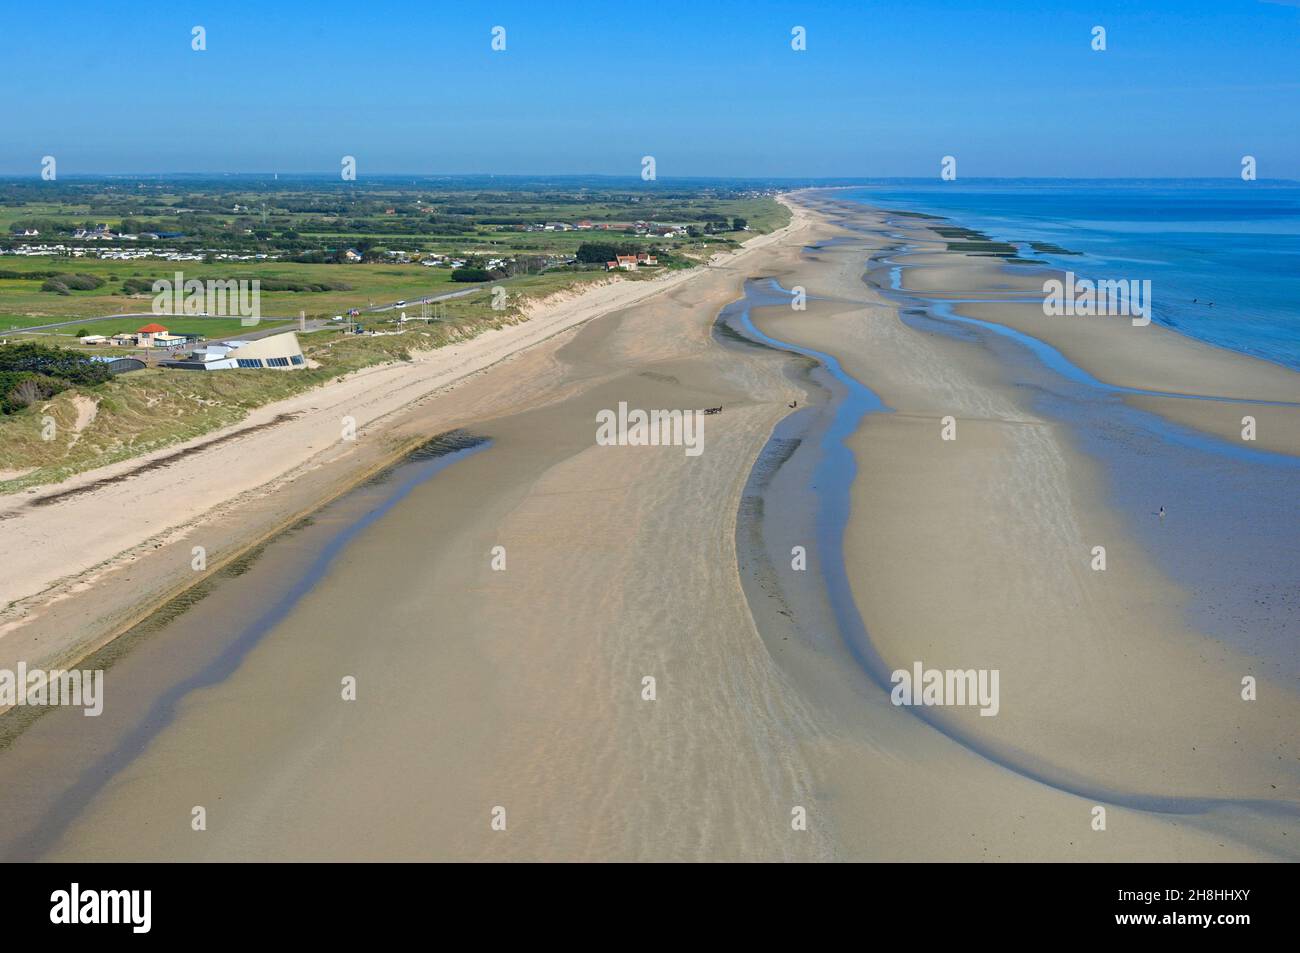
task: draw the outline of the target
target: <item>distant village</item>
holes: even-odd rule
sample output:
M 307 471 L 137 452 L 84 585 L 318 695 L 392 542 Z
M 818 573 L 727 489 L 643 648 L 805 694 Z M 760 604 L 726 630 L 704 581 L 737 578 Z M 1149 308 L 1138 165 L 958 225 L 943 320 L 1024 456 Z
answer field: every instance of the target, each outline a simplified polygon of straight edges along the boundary
M 687 236 L 688 226 L 683 224 L 669 224 L 641 221 L 622 223 L 594 223 L 588 220 L 581 220 L 574 223 L 560 222 L 514 226 L 518 230 L 529 232 L 546 231 L 583 231 L 587 230 L 623 232 L 640 236 L 671 238 L 682 238 Z
M 9 255 L 35 257 L 43 256 L 121 260 L 156 259 L 168 261 L 205 261 L 210 253 L 215 260 L 238 261 L 275 260 L 281 256 L 264 253 L 238 254 L 225 252 L 183 251 L 172 247 L 92 248 L 61 243 L 51 244 L 36 244 L 24 243 L 10 249 L 0 249 L 0 255 Z M 173 240 L 185 237 L 182 233 L 145 233 L 139 235 L 113 232 L 107 225 L 99 225 L 92 229 L 78 228 L 72 236 L 72 241 L 99 242 L 122 241 L 127 242 Z M 34 238 L 40 235 L 38 228 L 15 229 L 13 238 Z
M 272 253 L 237 253 L 212 249 L 181 249 L 170 246 L 160 247 L 155 243 L 183 239 L 185 234 L 177 232 L 149 232 L 138 234 L 115 232 L 105 223 L 89 228 L 77 228 L 70 239 L 53 243 L 24 242 L 0 250 L 0 255 L 85 258 L 126 261 L 148 259 L 176 262 L 213 260 L 220 261 L 248 261 L 281 260 L 284 255 Z M 502 230 L 529 232 L 556 232 L 587 231 L 679 240 L 690 236 L 689 225 L 638 220 L 629 222 L 593 222 L 585 219 L 573 222 L 559 221 L 503 226 Z M 460 255 L 398 250 L 389 250 L 384 253 L 387 260 L 397 264 L 417 263 L 432 267 L 462 268 L 478 252 L 464 252 Z M 366 256 L 355 248 L 345 248 L 338 259 L 345 263 L 361 263 Z M 42 234 L 35 228 L 13 229 L 10 239 L 37 239 Z M 486 260 L 488 271 L 504 267 L 514 259 L 499 257 Z M 614 261 L 609 267 L 630 270 L 648 263 L 642 260 L 637 262 Z M 574 258 L 549 256 L 553 263 L 572 263 Z M 139 243 L 132 247 L 114 247 L 108 243 Z M 72 243 L 101 243 L 96 246 Z

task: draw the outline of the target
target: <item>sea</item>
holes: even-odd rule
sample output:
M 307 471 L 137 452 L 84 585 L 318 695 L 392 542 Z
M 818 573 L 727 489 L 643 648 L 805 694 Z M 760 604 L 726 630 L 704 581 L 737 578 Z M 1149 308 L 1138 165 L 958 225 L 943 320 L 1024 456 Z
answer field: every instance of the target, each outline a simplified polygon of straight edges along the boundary
M 1300 370 L 1300 183 L 1226 180 L 974 180 L 945 182 L 908 180 L 856 189 L 840 195 L 878 207 L 940 215 L 1018 247 L 1020 257 L 1043 261 L 1082 277 L 1151 280 L 1154 321 L 1193 338 Z M 1033 249 L 1030 242 L 1049 243 L 1075 255 Z

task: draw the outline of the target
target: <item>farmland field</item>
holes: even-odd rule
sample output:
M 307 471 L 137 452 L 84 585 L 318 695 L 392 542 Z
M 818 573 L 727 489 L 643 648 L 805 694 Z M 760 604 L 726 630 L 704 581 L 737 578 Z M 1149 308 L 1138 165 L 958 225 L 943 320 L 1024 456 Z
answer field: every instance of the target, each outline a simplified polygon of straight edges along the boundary
M 236 184 L 198 181 L 190 188 L 150 180 L 125 184 L 0 182 L 0 331 L 79 318 L 151 311 L 155 279 L 260 280 L 262 314 L 281 317 L 324 316 L 459 290 L 466 285 L 453 281 L 453 263 L 488 268 L 494 283 L 541 272 L 571 275 L 600 268 L 600 262 L 577 262 L 583 244 L 655 252 L 667 267 L 687 267 L 746 237 L 743 227 L 760 232 L 784 225 L 789 213 L 769 196 L 717 188 L 571 185 L 571 190 L 507 187 L 492 179 L 490 188 L 450 188 L 444 183 L 343 183 L 312 179 L 289 184 L 239 176 Z M 65 280 L 63 276 L 90 276 L 100 287 L 62 293 L 41 289 L 47 279 Z M 21 255 L 3 253 L 32 245 L 61 246 L 61 254 Z M 157 256 L 125 260 L 96 257 L 111 250 Z M 106 227 L 111 237 L 94 241 L 77 235 L 98 225 Z M 654 234 L 653 228 L 676 227 L 675 235 Z M 164 260 L 168 252 L 197 260 Z M 363 262 L 345 261 L 349 252 L 364 258 Z M 434 268 L 418 263 L 421 257 L 437 262 Z
M 77 344 L 80 331 L 109 336 L 156 322 L 176 333 L 215 339 L 249 332 L 237 314 L 196 303 L 208 316 L 182 313 L 170 296 L 155 305 L 154 281 L 258 281 L 261 319 L 256 330 L 292 326 L 300 314 L 324 320 L 357 308 L 360 326 L 376 335 L 352 335 L 333 323 L 302 336 L 301 345 L 314 367 L 291 376 L 237 370 L 205 375 L 155 368 L 122 375 L 100 385 L 70 387 L 48 400 L 0 417 L 0 470 L 19 475 L 1 485 L 10 490 L 62 479 L 71 473 L 166 446 L 238 420 L 250 409 L 373 364 L 397 360 L 522 319 L 528 301 L 595 282 L 643 280 L 664 271 L 693 267 L 753 234 L 785 225 L 790 213 L 769 194 L 720 185 L 670 187 L 655 183 L 513 182 L 502 179 L 345 183 L 316 178 L 285 183 L 249 175 L 229 181 L 98 180 L 45 182 L 0 179 L 0 337 L 9 344 L 32 344 L 123 356 L 161 357 L 158 351 Z M 80 396 L 97 401 L 96 434 L 66 444 L 44 442 L 40 436 L 43 416 L 74 422 Z M 643 251 L 657 256 L 658 267 L 609 276 L 603 263 L 612 255 Z M 421 317 L 419 300 L 440 297 L 428 323 L 400 319 Z M 494 288 L 506 289 L 506 308 L 493 308 Z

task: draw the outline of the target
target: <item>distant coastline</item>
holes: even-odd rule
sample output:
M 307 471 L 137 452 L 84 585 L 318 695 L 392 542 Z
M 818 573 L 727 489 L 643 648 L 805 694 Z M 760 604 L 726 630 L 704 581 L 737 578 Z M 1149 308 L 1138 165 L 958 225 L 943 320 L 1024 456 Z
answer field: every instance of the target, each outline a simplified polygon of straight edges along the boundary
M 1154 283 L 1154 321 L 1193 339 L 1300 370 L 1300 277 L 1293 265 L 1300 257 L 1300 183 L 1284 180 L 1245 183 L 1231 180 L 1061 180 L 962 180 L 953 183 L 913 182 L 840 192 L 844 196 L 876 206 L 934 215 L 1016 247 L 1018 255 L 1094 278 L 1146 278 Z

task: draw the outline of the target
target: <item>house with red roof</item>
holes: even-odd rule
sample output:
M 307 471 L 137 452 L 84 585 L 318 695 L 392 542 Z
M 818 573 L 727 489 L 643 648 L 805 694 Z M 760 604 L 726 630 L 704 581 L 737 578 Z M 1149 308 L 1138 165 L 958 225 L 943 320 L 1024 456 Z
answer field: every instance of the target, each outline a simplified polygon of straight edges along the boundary
M 136 330 L 136 344 L 141 347 L 172 347 L 184 344 L 188 339 L 183 335 L 174 335 L 165 327 L 156 323 L 150 323 Z

